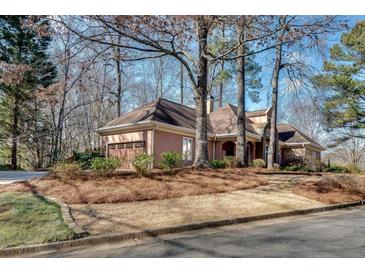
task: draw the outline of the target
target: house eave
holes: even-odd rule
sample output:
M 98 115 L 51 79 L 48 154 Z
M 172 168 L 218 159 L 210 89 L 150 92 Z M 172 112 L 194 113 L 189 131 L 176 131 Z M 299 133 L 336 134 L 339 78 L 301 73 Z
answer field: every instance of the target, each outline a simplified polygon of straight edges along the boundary
M 126 132 L 131 130 L 135 131 L 145 129 L 151 129 L 153 128 L 158 130 L 167 131 L 173 133 L 183 134 L 187 134 L 191 136 L 195 136 L 196 130 L 178 126 L 176 126 L 152 120 L 144 121 L 133 123 L 129 123 L 113 126 L 106 127 L 102 127 L 96 130 L 96 132 L 103 136 L 103 135 L 116 134 Z M 215 134 L 208 133 L 208 138 L 211 139 L 215 138 L 217 140 L 226 138 L 235 137 L 237 136 L 237 133 L 233 133 Z M 246 130 L 246 136 L 255 139 L 259 141 L 261 140 L 261 136 L 250 132 Z
M 237 133 L 235 132 L 231 133 L 229 133 L 217 134 L 215 135 L 218 140 L 221 139 L 232 137 L 237 137 Z M 258 135 L 250 132 L 246 130 L 246 136 L 249 137 L 256 139 L 260 141 L 262 137 L 261 135 Z
M 147 120 L 149 121 L 144 121 L 133 123 L 128 123 L 114 126 L 102 127 L 96 130 L 96 132 L 103 136 L 104 135 L 121 133 L 122 132 L 132 130 L 136 130 L 148 128 L 152 126 L 151 121 Z
M 303 146 L 301 147 L 306 147 L 308 146 L 314 148 L 318 150 L 323 151 L 325 150 L 325 148 L 319 145 L 311 143 L 311 142 L 292 143 L 286 143 L 285 141 L 284 145 L 281 146 L 284 147 L 290 147 L 288 148 Z
M 179 126 L 172 125 L 156 121 L 151 121 L 151 123 L 156 130 L 160 130 L 173 133 L 183 134 L 187 134 L 193 137 L 195 137 L 196 131 L 196 129 L 191 129 Z M 208 138 L 214 138 L 214 135 L 210 133 L 208 133 Z

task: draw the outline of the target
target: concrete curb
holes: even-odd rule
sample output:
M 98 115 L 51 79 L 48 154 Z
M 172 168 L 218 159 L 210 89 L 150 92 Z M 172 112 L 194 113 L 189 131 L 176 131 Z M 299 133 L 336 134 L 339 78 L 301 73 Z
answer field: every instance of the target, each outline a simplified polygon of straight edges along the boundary
M 30 253 L 45 251 L 54 251 L 73 247 L 102 244 L 133 239 L 140 239 L 148 237 L 154 237 L 166 234 L 176 233 L 207 228 L 211 228 L 236 224 L 251 222 L 270 219 L 288 217 L 298 215 L 302 215 L 352 207 L 365 205 L 365 200 L 361 200 L 355 202 L 338 204 L 314 208 L 272 213 L 260 215 L 230 219 L 187 224 L 155 229 L 148 229 L 138 232 L 109 234 L 97 236 L 92 236 L 84 238 L 73 240 L 52 243 L 17 247 L 13 248 L 0 249 L 0 257 L 7 257 L 20 255 Z

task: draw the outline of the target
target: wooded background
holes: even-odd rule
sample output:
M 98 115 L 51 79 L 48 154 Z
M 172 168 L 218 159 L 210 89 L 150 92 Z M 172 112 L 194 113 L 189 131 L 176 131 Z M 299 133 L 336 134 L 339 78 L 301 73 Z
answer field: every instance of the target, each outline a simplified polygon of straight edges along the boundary
M 365 125 L 365 84 L 364 80 L 365 50 L 365 22 L 356 17 L 316 16 L 0 16 L 0 165 L 14 168 L 38 168 L 47 167 L 72 156 L 74 152 L 99 149 L 100 141 L 96 129 L 125 112 L 161 97 L 196 108 L 197 114 L 197 146 L 194 166 L 207 167 L 207 130 L 206 99 L 212 95 L 215 99 L 215 108 L 230 103 L 238 106 L 237 158 L 241 167 L 246 165 L 244 111 L 272 106 L 274 115 L 271 124 L 268 168 L 272 167 L 276 161 L 276 122 L 289 122 L 304 133 L 328 147 L 324 159 L 364 167 L 365 159 L 364 129 Z

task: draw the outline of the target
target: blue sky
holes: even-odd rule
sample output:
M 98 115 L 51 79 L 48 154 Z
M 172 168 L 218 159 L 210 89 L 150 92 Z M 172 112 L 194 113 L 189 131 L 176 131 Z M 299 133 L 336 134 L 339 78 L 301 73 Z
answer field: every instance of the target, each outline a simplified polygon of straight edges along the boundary
M 248 111 L 266 108 L 270 105 L 271 89 L 270 83 L 274 59 L 274 50 L 269 50 L 256 56 L 256 62 L 262 66 L 261 78 L 261 82 L 263 86 L 260 95 L 261 100 L 258 103 L 252 102 L 247 95 L 246 108 Z M 330 36 L 327 36 L 324 42 L 325 44 L 325 52 L 328 57 L 328 51 L 335 43 L 339 43 L 342 33 L 350 30 L 355 25 L 357 21 L 365 19 L 365 16 L 339 16 L 339 20 L 347 20 L 349 28 L 345 31 L 339 32 Z M 225 85 L 226 95 L 224 99 L 224 103 L 230 103 L 237 106 L 236 91 L 236 79 L 230 78 Z M 318 53 L 312 52 L 299 52 L 305 58 L 306 62 L 314 67 L 319 71 L 321 70 L 323 62 L 323 57 Z M 179 76 L 177 75 L 176 85 L 171 90 L 166 98 L 179 102 L 180 82 Z M 143 81 L 143 76 L 138 74 L 138 72 L 146 63 L 142 62 L 140 63 L 134 63 L 135 67 L 132 67 L 134 80 Z M 281 75 L 281 80 L 279 86 L 279 102 L 285 95 L 287 88 L 285 81 L 285 75 Z M 184 92 L 188 93 L 184 102 L 187 105 L 194 107 L 193 92 L 186 88 Z M 136 107 L 139 103 L 135 102 L 129 107 L 133 108 Z M 178 73 L 180 66 L 176 61 L 176 67 Z M 134 100 L 132 96 L 129 100 L 133 102 Z M 186 77 L 186 83 L 190 80 Z
M 274 57 L 274 51 L 272 50 L 264 54 L 259 55 L 256 59 L 257 62 L 263 66 L 262 79 L 263 89 L 261 97 L 261 102 L 257 103 L 252 102 L 248 97 L 246 102 L 247 102 L 246 106 L 247 110 L 252 110 L 264 108 L 270 106 L 265 94 L 270 93 L 271 89 L 270 84 L 272 69 L 272 65 Z M 365 19 L 365 16 L 339 16 L 339 19 L 346 19 L 349 27 L 349 30 L 340 32 L 334 35 L 328 36 L 326 40 L 326 48 L 328 49 L 335 44 L 340 42 L 341 34 L 350 30 L 355 25 L 357 21 Z M 314 54 L 312 51 L 310 54 L 304 52 L 306 58 L 309 63 L 317 69 L 321 70 L 323 62 L 323 57 L 319 54 Z M 281 80 L 279 88 L 279 92 L 285 90 L 285 84 Z M 327 56 L 328 58 L 328 50 L 326 50 Z

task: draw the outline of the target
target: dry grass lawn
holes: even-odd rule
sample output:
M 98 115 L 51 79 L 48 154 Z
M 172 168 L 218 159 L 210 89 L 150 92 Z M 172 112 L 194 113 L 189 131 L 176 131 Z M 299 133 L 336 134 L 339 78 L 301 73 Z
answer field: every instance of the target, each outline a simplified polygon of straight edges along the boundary
M 144 201 L 128 203 L 112 204 L 84 204 L 70 205 L 72 213 L 76 223 L 93 235 L 118 232 L 126 232 L 142 230 L 148 228 L 157 228 L 182 224 L 247 216 L 314 207 L 322 206 L 323 204 L 292 193 L 290 185 L 287 187 L 282 186 L 285 183 L 272 183 L 272 184 L 255 188 L 224 193 L 176 198 L 157 201 Z
M 365 198 L 365 175 L 333 175 L 321 177 L 311 177 L 307 179 L 303 180 L 292 189 L 294 193 L 323 203 L 328 204 L 333 204 L 346 202 L 357 201 Z
M 188 196 L 230 192 L 258 187 L 268 183 L 265 178 L 253 174 L 244 169 L 205 170 L 189 169 L 182 169 L 177 171 L 172 175 L 160 172 L 152 174 L 148 177 L 139 177 L 136 175 L 125 175 L 121 174 L 108 178 L 101 178 L 90 174 L 84 175 L 81 179 L 64 182 L 52 177 L 34 180 L 24 183 L 16 183 L 0 186 L 0 192 L 28 192 L 37 193 L 61 199 L 68 204 L 98 204 L 119 203 L 150 200 L 160 200 Z

